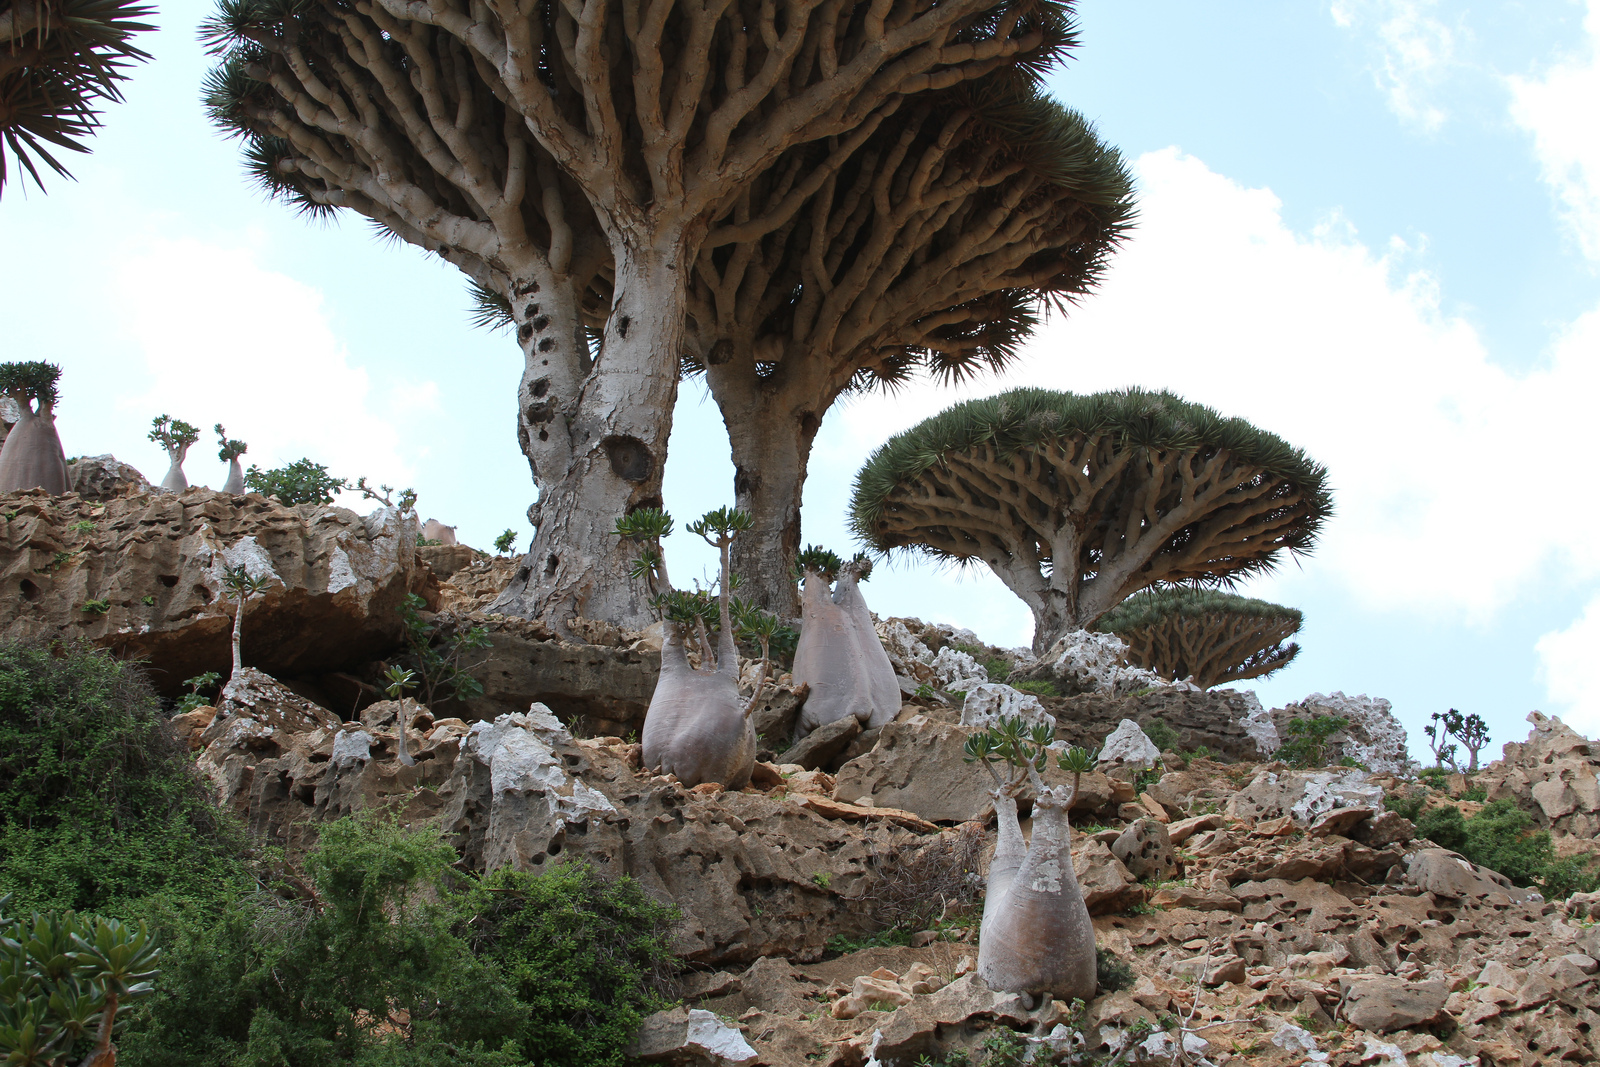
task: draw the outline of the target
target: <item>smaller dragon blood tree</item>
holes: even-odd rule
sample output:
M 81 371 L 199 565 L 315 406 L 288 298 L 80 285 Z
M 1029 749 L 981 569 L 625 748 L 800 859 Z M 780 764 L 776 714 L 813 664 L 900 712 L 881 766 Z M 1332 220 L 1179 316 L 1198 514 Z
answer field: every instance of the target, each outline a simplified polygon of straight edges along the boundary
M 1112 633 L 1128 645 L 1127 658 L 1134 666 L 1146 668 L 1172 680 L 1189 680 L 1203 689 L 1250 678 L 1267 676 L 1287 666 L 1297 656 L 1301 646 L 1287 640 L 1299 631 L 1304 617 L 1299 610 L 1214 590 L 1184 588 L 1141 591 L 1101 618 L 1095 629 Z
M 991 990 L 1027 994 L 1044 993 L 1065 1001 L 1093 999 L 1098 982 L 1094 929 L 1073 866 L 1068 815 L 1083 773 L 1094 770 L 1097 755 L 1081 748 L 1069 748 L 1055 756 L 1059 767 L 1073 774 L 1070 786 L 1044 788 L 1039 776 L 1049 760 L 1054 731 L 1048 724 L 1029 726 L 1019 717 L 1005 717 L 995 727 L 969 736 L 964 746 L 964 762 L 981 762 L 992 778 L 999 837 L 989 871 L 980 931 L 978 973 Z M 1017 794 L 1030 784 L 1034 795 L 1031 839 L 1025 843 L 1018 814 Z M 1007 778 L 995 769 L 996 761 L 1007 768 Z
M 15 403 L 19 416 L 0 450 L 0 493 L 40 488 L 58 496 L 69 491 L 67 464 L 55 424 L 53 409 L 58 398 L 57 383 L 61 373 L 60 367 L 43 361 L 0 363 L 0 393 Z
M 220 492 L 232 495 L 242 495 L 246 492 L 244 472 L 239 462 L 239 457 L 247 452 L 247 444 L 240 440 L 231 440 L 227 438 L 223 425 L 219 422 L 214 428 L 219 440 L 218 458 L 229 464 L 229 475 Z
M 803 580 L 801 629 L 792 672 L 795 685 L 810 687 L 796 725 L 795 740 L 830 722 L 854 715 L 866 729 L 893 721 L 900 709 L 900 691 L 893 667 L 879 639 L 858 584 L 870 576 L 872 564 L 863 553 L 847 563 L 831 552 L 813 545 L 798 555 L 796 567 Z
M 729 549 L 737 534 L 751 528 L 750 515 L 736 509 L 722 508 L 707 514 L 686 528 L 719 550 L 720 574 L 714 602 L 707 591 L 692 593 L 670 587 L 659 541 L 672 530 L 672 517 L 660 509 L 642 509 L 616 521 L 617 535 L 642 545 L 631 575 L 646 582 L 664 625 L 661 672 L 646 717 L 642 737 L 644 767 L 656 773 L 675 775 L 686 787 L 715 781 L 731 791 L 747 785 L 754 768 L 756 741 L 753 719 L 769 669 L 771 639 L 779 624 L 778 618 L 734 599 Z M 739 695 L 740 666 L 736 639 L 742 634 L 757 639 L 763 653 L 754 691 L 747 701 Z M 698 666 L 691 665 L 688 653 L 691 642 L 697 652 Z M 713 624 L 717 630 L 715 651 L 709 630 Z
M 168 454 L 170 464 L 168 472 L 160 484 L 162 490 L 175 493 L 188 489 L 188 483 L 181 467 L 189 449 L 201 436 L 198 428 L 181 420 L 175 420 L 164 414 L 152 420 L 152 429 L 147 436 L 150 441 L 160 444 Z

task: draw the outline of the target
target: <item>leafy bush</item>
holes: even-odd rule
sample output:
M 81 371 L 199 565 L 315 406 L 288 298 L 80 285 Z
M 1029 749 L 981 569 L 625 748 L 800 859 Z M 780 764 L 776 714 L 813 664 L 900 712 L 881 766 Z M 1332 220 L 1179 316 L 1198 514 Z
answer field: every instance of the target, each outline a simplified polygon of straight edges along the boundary
M 1418 819 L 1426 799 L 1424 793 L 1416 792 L 1407 796 L 1389 795 L 1385 797 L 1384 805 L 1386 810 L 1396 812 L 1405 818 L 1414 822 Z
M 492 644 L 486 628 L 479 626 L 464 628 L 442 625 L 435 619 L 424 619 L 421 614 L 426 605 L 423 597 L 408 593 L 397 610 L 401 616 L 408 650 L 405 661 L 418 675 L 425 703 L 431 707 L 437 695 L 463 701 L 482 695 L 485 687 L 471 672 L 483 665 L 482 661 L 469 664 L 464 662 L 471 653 L 489 648 Z
M 1035 680 L 1018 682 L 1014 687 L 1019 691 L 1042 697 L 1057 697 L 1061 695 L 1055 683 L 1048 680 Z
M 1179 743 L 1179 739 L 1175 730 L 1162 719 L 1155 719 L 1141 727 L 1146 736 L 1163 753 L 1177 750 Z
M 158 910 L 153 919 L 169 948 L 161 988 L 143 1009 L 121 1052 L 123 1067 L 332 1067 L 538 1067 L 586 1064 L 620 1067 L 622 1050 L 642 1014 L 664 1004 L 654 991 L 658 971 L 670 960 L 666 939 L 673 915 L 627 879 L 607 884 L 584 866 L 563 866 L 541 876 L 504 870 L 479 881 L 451 870 L 457 855 L 434 831 L 411 831 L 370 816 L 326 824 L 304 867 L 309 899 L 284 900 L 270 894 L 240 895 L 216 910 L 177 905 Z
M 483 879 L 466 897 L 471 921 L 462 927 L 473 951 L 496 964 L 527 1015 L 517 1034 L 521 1050 L 532 1062 L 549 1067 L 621 1067 L 622 1052 L 645 1015 L 668 1005 L 659 992 L 672 959 L 668 935 L 678 916 L 674 908 L 654 902 L 631 878 L 607 883 L 584 864 L 565 864 L 539 876 L 503 868 Z
M 1096 951 L 1098 993 L 1102 995 L 1119 991 L 1133 985 L 1135 976 L 1131 966 L 1113 953 L 1097 946 Z
M 118 1010 L 149 995 L 159 951 L 142 922 L 137 928 L 118 921 L 66 912 L 34 912 L 25 919 L 5 913 L 9 898 L 0 896 L 0 1062 L 27 1067 L 61 1067 L 77 1061 L 74 1048 L 94 1047 L 83 1063 L 114 1063 L 116 1029 L 128 1018 Z
M 1329 738 L 1349 725 L 1346 718 L 1334 716 L 1317 716 L 1310 719 L 1295 719 L 1288 724 L 1287 731 L 1291 738 L 1274 753 L 1274 758 L 1296 768 L 1318 768 L 1327 766 L 1334 760 Z
M 332 504 L 335 494 L 351 487 L 347 480 L 330 476 L 325 465 L 313 463 L 309 458 L 303 458 L 284 467 L 264 470 L 252 464 L 244 476 L 247 490 L 278 499 L 280 503 L 290 507 L 302 504 Z
M 16 906 L 118 914 L 152 894 L 165 893 L 196 900 L 210 900 L 244 875 L 237 862 L 243 839 L 231 819 L 214 808 L 200 779 L 164 723 L 158 700 L 139 668 L 83 646 L 0 644 L 0 893 L 14 893 Z
M 206 672 L 187 679 L 183 683 L 190 691 L 181 698 L 175 710 L 174 715 L 186 714 L 200 707 L 209 705 L 212 699 L 204 695 L 205 691 L 216 687 L 222 678 L 218 672 Z
M 1514 801 L 1506 798 L 1491 802 L 1469 820 L 1454 805 L 1444 805 L 1423 813 L 1417 823 L 1417 833 L 1440 846 L 1458 852 L 1474 863 L 1507 876 L 1517 886 L 1539 886 L 1548 898 L 1562 899 L 1574 892 L 1590 892 L 1600 886 L 1600 873 L 1594 870 L 1591 862 L 1579 856 L 1556 861 L 1548 831 L 1529 832 L 1531 817 L 1515 806 Z

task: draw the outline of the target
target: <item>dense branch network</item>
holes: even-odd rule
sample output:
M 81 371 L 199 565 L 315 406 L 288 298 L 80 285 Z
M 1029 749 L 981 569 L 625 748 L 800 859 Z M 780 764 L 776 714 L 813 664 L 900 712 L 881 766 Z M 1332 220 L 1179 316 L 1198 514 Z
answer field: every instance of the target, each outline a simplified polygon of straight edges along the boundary
M 1324 469 L 1272 434 L 1161 392 L 1134 390 L 1083 396 L 1024 388 L 957 406 L 894 438 L 874 454 L 857 477 L 851 517 L 856 534 L 879 552 L 908 547 L 942 560 L 986 563 L 1035 612 L 1035 645 L 1043 648 L 1065 629 L 1087 627 L 1138 589 L 1162 582 L 1233 580 L 1271 567 L 1280 552 L 1308 552 L 1331 507 Z
M 1300 610 L 1213 590 L 1187 589 L 1146 590 L 1129 598 L 1098 621 L 1096 629 L 1114 634 L 1128 644 L 1127 658 L 1136 666 L 1144 667 L 1173 680 L 1188 679 L 1203 688 L 1270 674 L 1288 665 L 1298 654 L 1300 645 L 1288 641 L 1303 625 Z

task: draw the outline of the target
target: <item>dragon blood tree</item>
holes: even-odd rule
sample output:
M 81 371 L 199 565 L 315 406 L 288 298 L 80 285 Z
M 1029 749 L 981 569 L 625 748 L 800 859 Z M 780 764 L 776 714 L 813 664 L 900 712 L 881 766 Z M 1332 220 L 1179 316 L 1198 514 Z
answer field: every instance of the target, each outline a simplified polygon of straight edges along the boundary
M 518 4 L 456 0 L 221 0 L 202 33 L 221 59 L 206 88 L 213 120 L 242 138 L 251 168 L 270 189 L 315 212 L 349 209 L 374 220 L 381 230 L 452 262 L 510 310 L 525 363 L 519 395 L 519 436 L 539 490 L 531 549 L 493 610 L 543 619 L 559 631 L 576 613 L 636 626 L 652 614 L 611 527 L 616 515 L 661 504 L 661 480 L 688 325 L 687 282 L 712 224 L 733 211 L 758 227 L 790 225 L 804 200 L 909 98 L 1010 67 L 1032 80 L 1072 41 L 1069 7 L 1060 0 L 703 0 L 640 5 L 629 0 L 529 0 Z M 788 187 L 755 204 L 744 195 L 787 149 L 810 142 L 828 150 Z
M 60 175 L 70 177 L 68 170 L 52 153 L 52 149 L 87 153 L 86 139 L 100 128 L 103 104 L 122 100 L 120 85 L 132 64 L 151 57 L 131 43 L 132 36 L 155 27 L 135 20 L 154 13 L 154 8 L 123 0 L 0 0 L 0 195 L 16 165 L 42 189 L 41 164 Z
M 705 591 L 693 593 L 671 588 L 658 541 L 672 531 L 672 517 L 658 509 L 642 509 L 615 522 L 615 533 L 638 550 L 632 575 L 645 583 L 664 624 L 661 672 L 647 713 L 641 739 L 643 767 L 656 773 L 675 775 L 686 787 L 715 781 L 731 791 L 747 785 L 754 767 L 757 742 L 753 720 L 768 673 L 770 640 L 778 625 L 778 618 L 735 600 L 729 550 L 737 535 L 749 529 L 749 515 L 722 507 L 686 527 L 720 551 L 720 573 L 715 600 Z M 761 645 L 762 657 L 752 696 L 747 701 L 739 695 L 740 668 L 737 641 L 740 636 L 754 637 Z M 689 662 L 689 645 L 695 648 L 698 667 Z M 716 627 L 716 646 L 714 650 L 709 628 Z
M 1286 643 L 1302 626 L 1302 613 L 1295 609 L 1214 590 L 1185 588 L 1140 591 L 1098 620 L 1095 629 L 1114 634 L 1128 644 L 1128 661 L 1173 680 L 1189 679 L 1202 688 L 1270 674 L 1288 665 L 1300 651 L 1297 643 Z
M 39 488 L 56 495 L 69 492 L 66 458 L 55 426 L 54 407 L 58 397 L 57 384 L 61 371 L 59 367 L 42 361 L 0 363 L 0 393 L 15 404 L 19 417 L 0 447 L 0 493 Z
M 1038 776 L 1050 758 L 1055 731 L 1048 725 L 1027 726 L 1020 717 L 1007 718 L 991 729 L 969 736 L 964 745 L 964 762 L 981 762 L 992 778 L 998 834 L 994 856 L 989 869 L 980 932 L 978 974 L 992 990 L 1019 993 L 1046 993 L 1065 1001 L 1093 999 L 1098 984 L 1094 929 L 1076 877 L 1071 854 L 1069 812 L 1083 773 L 1094 770 L 1097 755 L 1076 747 L 1054 754 L 1059 766 L 1072 774 L 1072 785 L 1046 788 Z M 1031 839 L 1025 842 L 1018 815 L 1017 794 L 1029 784 L 1035 794 Z M 1004 776 L 995 768 L 997 762 L 1007 770 Z
M 794 684 L 808 686 L 808 693 L 795 726 L 795 741 L 823 725 L 853 714 L 865 729 L 892 722 L 901 708 L 901 692 L 892 665 L 877 635 L 870 612 L 858 586 L 868 578 L 873 565 L 863 554 L 846 563 L 832 552 L 814 546 L 799 554 L 795 567 L 802 575 L 801 626 L 792 675 Z
M 1228 581 L 1270 569 L 1282 553 L 1308 553 L 1332 508 L 1326 470 L 1274 435 L 1167 393 L 1134 389 L 1086 395 L 1027 388 L 957 405 L 895 437 L 873 454 L 857 475 L 850 512 L 855 534 L 879 553 L 908 548 L 940 560 L 986 564 L 1030 607 L 1035 619 L 1034 649 L 1041 654 L 1066 631 L 1088 628 L 1134 592 L 1159 582 Z

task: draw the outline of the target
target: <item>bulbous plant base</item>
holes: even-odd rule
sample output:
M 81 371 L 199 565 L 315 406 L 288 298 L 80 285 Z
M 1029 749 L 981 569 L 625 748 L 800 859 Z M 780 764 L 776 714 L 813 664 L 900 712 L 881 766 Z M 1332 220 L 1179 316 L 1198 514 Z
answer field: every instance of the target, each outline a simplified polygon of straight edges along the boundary
M 675 775 L 687 788 L 713 781 L 732 791 L 748 785 L 754 766 L 757 743 L 753 726 L 737 689 L 737 653 L 730 639 L 723 643 L 718 670 L 696 670 L 689 665 L 685 652 L 683 624 L 668 622 L 662 654 L 662 668 L 642 732 L 643 767 L 657 773 Z
M 808 685 L 810 691 L 795 727 L 795 742 L 825 724 L 853 714 L 866 729 L 893 721 L 900 709 L 900 688 L 892 666 L 872 624 L 870 613 L 860 592 L 855 570 L 848 566 L 842 570 L 831 593 L 825 578 L 808 570 L 802 595 L 802 627 L 792 672 L 795 686 Z
M 230 461 L 229 475 L 220 492 L 232 495 L 244 495 L 246 491 L 243 472 L 238 460 L 234 459 Z
M 992 990 L 1015 993 L 1044 993 L 1065 1001 L 1094 999 L 1097 983 L 1094 929 L 1073 869 L 1066 812 L 1071 791 L 1044 790 L 1035 802 L 1033 836 L 1020 865 L 1007 872 L 999 848 L 991 871 L 989 891 L 996 896 L 986 898 L 978 962 L 978 974 Z M 1017 818 L 1015 802 L 996 804 L 998 818 L 1015 822 Z M 1002 845 L 1008 837 L 1020 845 L 1021 833 L 1019 827 L 1002 827 Z
M 7 436 L 0 450 L 0 493 L 40 488 L 54 495 L 66 494 L 69 490 L 67 466 L 52 415 L 40 415 L 24 407 L 21 417 Z

